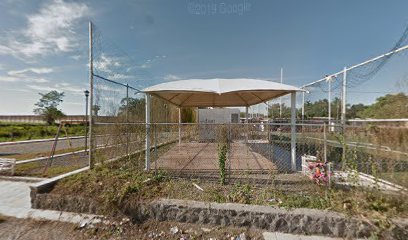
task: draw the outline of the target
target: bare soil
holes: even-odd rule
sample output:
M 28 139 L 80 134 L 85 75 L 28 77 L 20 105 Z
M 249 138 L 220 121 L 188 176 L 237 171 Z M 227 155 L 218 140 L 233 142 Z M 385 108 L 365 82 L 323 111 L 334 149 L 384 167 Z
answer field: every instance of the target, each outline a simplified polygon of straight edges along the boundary
M 187 224 L 183 223 L 147 221 L 142 224 L 134 224 L 127 221 L 116 222 L 108 225 L 100 224 L 93 226 L 88 226 L 82 227 L 77 224 L 64 223 L 60 222 L 41 221 L 17 219 L 13 218 L 8 218 L 0 224 L 0 239 L 31 240 L 42 240 L 51 239 L 66 240 L 74 239 L 78 240 L 87 239 L 138 239 L 142 240 L 146 239 L 178 239 L 233 239 L 245 235 L 245 239 L 262 239 L 262 232 L 257 230 L 251 229 L 227 227 L 219 227 L 207 225 L 205 226 L 200 226 L 193 224 Z

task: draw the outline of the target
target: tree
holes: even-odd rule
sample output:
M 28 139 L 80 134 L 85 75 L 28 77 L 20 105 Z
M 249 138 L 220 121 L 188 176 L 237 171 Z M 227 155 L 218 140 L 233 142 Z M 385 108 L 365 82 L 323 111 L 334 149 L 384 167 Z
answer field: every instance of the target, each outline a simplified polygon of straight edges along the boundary
M 361 117 L 366 118 L 388 119 L 391 118 L 408 118 L 408 96 L 403 93 L 397 94 L 388 94 L 384 96 L 377 98 L 375 103 L 369 106 L 361 112 Z
M 39 93 L 41 97 L 39 101 L 35 104 L 36 107 L 33 112 L 36 114 L 43 116 L 44 120 L 50 125 L 54 123 L 56 119 L 61 118 L 59 117 L 65 116 L 63 112 L 57 108 L 61 102 L 63 102 L 62 98 L 64 97 L 64 92 L 59 92 L 55 90 L 54 90 L 45 94 Z
M 128 112 L 128 117 L 134 121 L 143 121 L 145 118 L 145 99 L 143 98 L 133 98 L 129 97 L 128 99 L 124 98 L 121 101 L 121 105 L 119 109 L 119 115 L 124 116 L 126 115 L 126 109 Z
M 91 110 L 93 115 L 95 116 L 99 116 L 98 115 L 100 109 L 100 106 L 95 104 L 96 105 L 93 105 Z
M 369 107 L 364 105 L 364 104 L 359 103 L 361 104 L 357 104 L 351 105 L 351 107 L 347 109 L 347 119 L 361 118 L 363 117 L 362 113 Z

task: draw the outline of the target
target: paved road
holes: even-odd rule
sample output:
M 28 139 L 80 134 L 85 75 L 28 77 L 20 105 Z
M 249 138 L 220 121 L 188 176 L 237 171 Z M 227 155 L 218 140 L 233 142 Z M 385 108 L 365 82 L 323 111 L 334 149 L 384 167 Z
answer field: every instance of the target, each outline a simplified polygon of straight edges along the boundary
M 42 153 L 51 151 L 53 143 L 53 141 L 46 141 L 44 142 L 28 142 L 17 144 L 4 145 L 0 145 L 0 157 L 6 157 L 12 155 L 31 153 Z M 59 140 L 57 146 L 56 150 L 60 150 L 64 149 L 71 148 L 67 139 L 63 139 L 65 140 Z M 81 139 L 71 139 L 71 143 L 73 148 L 76 148 L 84 146 L 84 140 L 83 138 Z

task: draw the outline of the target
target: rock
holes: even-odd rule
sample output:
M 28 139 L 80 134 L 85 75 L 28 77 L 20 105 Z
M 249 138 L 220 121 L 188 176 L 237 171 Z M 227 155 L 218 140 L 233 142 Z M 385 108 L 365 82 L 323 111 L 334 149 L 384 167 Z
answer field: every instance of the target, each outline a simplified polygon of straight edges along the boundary
M 170 228 L 170 233 L 175 234 L 176 234 L 180 231 L 179 230 L 177 226 Z
M 245 233 L 241 233 L 240 235 L 235 238 L 235 240 L 246 240 L 246 236 Z
M 81 229 L 86 227 L 87 225 L 87 223 L 86 222 L 82 222 L 82 224 L 81 222 L 79 228 Z
M 204 232 L 211 232 L 212 230 L 211 229 L 202 227 L 201 230 Z

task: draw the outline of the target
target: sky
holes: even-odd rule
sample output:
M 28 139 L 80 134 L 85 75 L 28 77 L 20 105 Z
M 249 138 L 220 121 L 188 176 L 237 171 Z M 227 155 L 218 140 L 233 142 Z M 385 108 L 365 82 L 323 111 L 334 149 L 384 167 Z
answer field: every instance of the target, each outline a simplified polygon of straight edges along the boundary
M 96 0 L 82 1 L 54 0 L 0 0 L 0 114 L 32 114 L 34 103 L 40 98 L 39 94 L 54 90 L 62 91 L 66 94 L 61 108 L 65 114 L 83 114 L 85 107 L 84 90 L 89 89 L 88 70 L 88 22 L 92 21 L 98 32 L 97 40 L 108 44 L 96 49 L 100 62 L 96 63 L 97 68 L 115 68 L 115 79 L 139 88 L 166 81 L 193 78 L 254 78 L 279 81 L 281 68 L 283 68 L 283 82 L 291 85 L 300 86 L 341 70 L 346 66 L 350 66 L 384 53 L 391 49 L 401 36 L 408 24 L 408 0 L 385 1 L 381 0 L 230 0 L 131 0 L 109 1 Z M 404 53 L 394 58 L 370 81 L 351 89 L 347 100 L 351 103 L 371 103 L 379 96 L 389 92 L 406 91 L 396 84 L 408 77 L 407 59 L 408 54 Z M 325 97 L 326 93 L 318 93 L 318 89 L 306 98 L 312 100 Z M 119 66 L 132 66 L 130 72 Z M 341 93 L 336 90 L 332 95 L 337 96 Z

